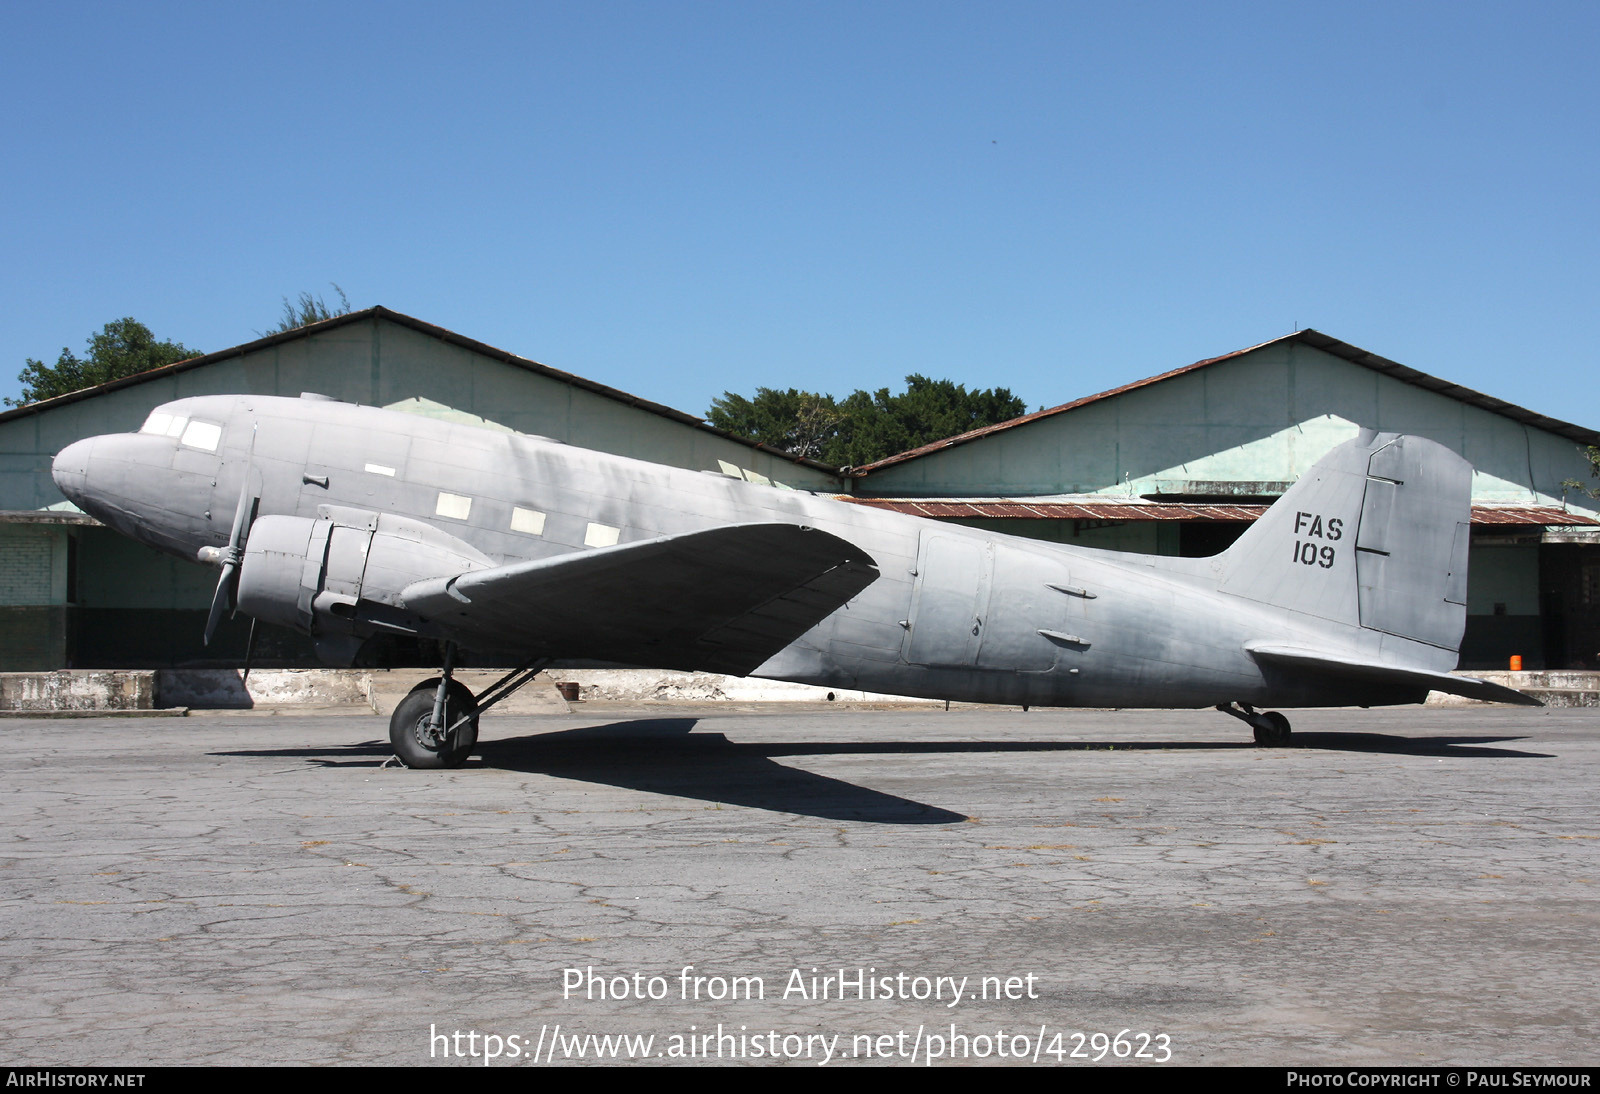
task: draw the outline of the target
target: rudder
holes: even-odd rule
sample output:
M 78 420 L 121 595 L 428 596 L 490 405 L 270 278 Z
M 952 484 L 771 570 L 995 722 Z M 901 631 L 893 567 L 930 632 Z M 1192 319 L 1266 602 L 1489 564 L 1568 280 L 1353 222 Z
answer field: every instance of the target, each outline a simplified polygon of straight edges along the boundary
M 1455 651 L 1464 634 L 1471 505 L 1471 465 L 1443 446 L 1417 437 L 1399 436 L 1378 448 L 1370 458 L 1355 553 L 1361 626 Z

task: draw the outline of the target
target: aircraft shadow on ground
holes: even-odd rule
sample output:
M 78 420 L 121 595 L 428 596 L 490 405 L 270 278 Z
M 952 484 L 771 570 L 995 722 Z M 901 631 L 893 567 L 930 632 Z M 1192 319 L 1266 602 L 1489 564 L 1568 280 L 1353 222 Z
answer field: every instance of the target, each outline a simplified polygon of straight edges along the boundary
M 1186 741 L 913 741 L 784 743 L 778 742 L 737 743 L 720 733 L 691 733 L 698 721 L 692 717 L 637 720 L 482 742 L 469 765 L 532 773 L 692 799 L 830 819 L 892 824 L 941 824 L 965 821 L 963 814 L 780 764 L 776 758 L 809 756 L 1030 753 L 1085 751 L 1199 751 L 1255 748 L 1250 742 Z M 1296 732 L 1291 748 L 1456 758 L 1551 759 L 1549 754 L 1494 747 L 1497 742 L 1522 740 L 1515 736 L 1447 736 L 1407 737 L 1372 733 Z M 379 766 L 391 753 L 388 742 L 376 741 L 341 747 L 226 751 L 217 756 L 299 756 L 322 766 Z
M 1500 742 L 1513 742 L 1527 739 L 1520 736 L 1455 735 L 1405 736 L 1363 732 L 1337 732 L 1295 731 L 1292 736 L 1291 748 L 1349 752 L 1366 752 L 1454 758 L 1553 759 L 1555 754 L 1492 746 Z
M 467 767 L 480 766 L 533 773 L 723 804 L 737 805 L 828 819 L 893 824 L 944 824 L 965 822 L 965 815 L 774 762 L 769 754 L 784 754 L 785 749 L 733 743 L 721 734 L 692 734 L 696 719 L 651 719 L 481 742 Z M 275 757 L 299 756 L 322 767 L 380 766 L 393 754 L 388 742 L 371 741 L 349 746 L 218 751 L 214 756 Z M 789 752 L 822 755 L 860 751 L 856 746 L 841 745 Z
M 718 733 L 692 733 L 696 718 L 638 720 L 480 743 L 477 760 L 485 765 L 686 798 L 831 819 L 893 824 L 946 824 L 966 821 L 964 814 L 877 791 L 824 775 L 782 765 L 771 758 L 784 752 L 762 744 L 739 744 Z M 849 745 L 821 748 L 815 754 L 854 751 Z

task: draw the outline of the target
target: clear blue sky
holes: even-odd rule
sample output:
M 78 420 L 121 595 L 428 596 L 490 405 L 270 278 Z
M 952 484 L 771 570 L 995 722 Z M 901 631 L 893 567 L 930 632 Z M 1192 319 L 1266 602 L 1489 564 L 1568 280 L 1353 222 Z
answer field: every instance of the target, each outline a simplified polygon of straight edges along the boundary
M 1035 409 L 1310 326 L 1403 363 L 1569 421 L 1600 429 L 1600 356 L 1587 332 L 1597 301 L 1600 4 L 1588 3 L 461 3 L 10 3 L 0 6 L 0 91 L 5 153 L 0 394 L 15 395 L 25 357 L 52 360 L 110 320 L 131 314 L 165 337 L 208 352 L 247 341 L 277 321 L 283 296 L 340 283 L 355 307 L 382 304 L 482 341 L 697 414 L 721 391 L 793 386 L 832 392 L 897 385 L 911 371 L 1015 391 Z

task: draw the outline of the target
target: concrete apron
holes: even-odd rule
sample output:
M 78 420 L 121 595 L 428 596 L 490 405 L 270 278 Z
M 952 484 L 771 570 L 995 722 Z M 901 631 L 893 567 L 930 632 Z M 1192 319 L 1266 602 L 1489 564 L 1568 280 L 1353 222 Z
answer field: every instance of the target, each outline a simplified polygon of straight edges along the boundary
M 185 670 L 70 670 L 40 673 L 0 673 L 0 716 L 180 713 L 183 708 L 215 710 L 271 710 L 277 712 L 387 714 L 417 684 L 437 676 L 437 670 L 257 669 L 243 682 L 237 669 L 189 669 Z M 495 709 L 505 713 L 565 713 L 571 708 L 556 686 L 563 682 L 576 684 L 580 701 L 651 702 L 819 702 L 927 704 L 928 700 L 712 674 L 622 669 L 560 669 L 543 673 Z M 1471 672 L 1533 695 L 1552 707 L 1600 707 L 1600 671 Z M 475 669 L 456 674 L 475 693 L 481 693 L 503 674 Z M 1477 705 L 1477 701 L 1433 692 L 1427 705 Z

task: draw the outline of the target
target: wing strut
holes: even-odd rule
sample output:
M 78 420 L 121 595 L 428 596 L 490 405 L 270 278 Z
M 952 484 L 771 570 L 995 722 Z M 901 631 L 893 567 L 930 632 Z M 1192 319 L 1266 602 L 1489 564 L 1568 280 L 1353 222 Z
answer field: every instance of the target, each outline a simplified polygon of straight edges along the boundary
M 475 717 L 486 709 L 506 699 L 533 679 L 553 658 L 538 656 L 525 661 L 521 666 L 512 670 L 478 695 L 476 709 L 472 715 L 464 716 L 448 728 L 452 732 L 469 717 Z

